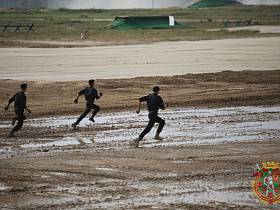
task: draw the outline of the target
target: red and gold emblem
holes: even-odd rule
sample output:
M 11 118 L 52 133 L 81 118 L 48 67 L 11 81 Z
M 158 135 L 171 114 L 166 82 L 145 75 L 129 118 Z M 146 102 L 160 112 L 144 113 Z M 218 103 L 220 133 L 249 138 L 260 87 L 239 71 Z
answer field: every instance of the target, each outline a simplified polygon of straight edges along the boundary
M 275 204 L 279 202 L 280 202 L 279 182 L 280 182 L 279 177 L 280 179 L 279 168 L 279 163 L 272 162 L 272 163 L 268 162 L 266 163 L 262 163 L 263 167 L 253 174 L 256 176 L 255 180 L 253 182 L 253 189 L 256 196 L 260 198 L 261 202 L 268 204 Z

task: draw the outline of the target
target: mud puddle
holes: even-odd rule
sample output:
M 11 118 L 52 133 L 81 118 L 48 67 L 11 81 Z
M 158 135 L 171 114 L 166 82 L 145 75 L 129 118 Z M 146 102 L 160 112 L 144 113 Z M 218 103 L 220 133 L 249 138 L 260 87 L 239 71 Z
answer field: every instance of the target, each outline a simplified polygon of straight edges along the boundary
M 163 142 L 152 140 L 157 127 L 155 125 L 151 132 L 146 135 L 142 142 L 143 147 L 164 146 L 178 146 L 186 144 L 215 144 L 224 142 L 241 141 L 260 141 L 272 139 L 276 136 L 280 134 L 280 107 L 233 107 L 229 108 L 205 109 L 193 109 L 171 108 L 166 111 L 159 112 L 159 115 L 167 122 L 161 135 L 165 138 Z M 120 142 L 127 142 L 132 139 L 137 137 L 144 128 L 148 122 L 147 111 L 142 111 L 139 115 L 129 112 L 113 113 L 109 115 L 101 114 L 96 117 L 96 122 L 92 123 L 86 118 L 80 123 L 76 132 L 71 128 L 71 124 L 76 120 L 78 116 L 71 116 L 44 118 L 33 119 L 26 122 L 25 126 L 43 129 L 51 129 L 60 130 L 64 134 L 59 138 L 28 138 L 31 143 L 18 145 L 22 148 L 61 147 L 72 145 L 81 145 L 97 143 Z M 10 127 L 10 122 L 6 121 L 1 123 L 1 128 L 5 128 Z

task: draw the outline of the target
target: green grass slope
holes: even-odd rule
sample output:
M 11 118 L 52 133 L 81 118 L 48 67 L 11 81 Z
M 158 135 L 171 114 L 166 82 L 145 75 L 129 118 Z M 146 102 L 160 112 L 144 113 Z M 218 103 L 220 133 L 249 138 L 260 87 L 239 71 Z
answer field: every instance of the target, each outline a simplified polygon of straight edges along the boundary
M 216 7 L 226 6 L 230 5 L 239 3 L 233 0 L 203 0 L 199 2 L 190 7 L 191 8 L 199 8 Z

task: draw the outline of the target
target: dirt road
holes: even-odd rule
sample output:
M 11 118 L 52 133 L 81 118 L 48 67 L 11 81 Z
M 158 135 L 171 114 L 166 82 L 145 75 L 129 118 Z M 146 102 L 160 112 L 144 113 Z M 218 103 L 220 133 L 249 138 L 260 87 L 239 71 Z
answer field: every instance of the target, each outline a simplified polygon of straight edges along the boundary
M 131 78 L 139 76 L 163 76 L 178 75 L 192 73 L 219 72 L 223 70 L 232 70 L 236 71 L 245 70 L 272 70 L 279 69 L 280 41 L 280 37 L 267 37 L 263 38 L 250 38 L 218 40 L 171 42 L 137 45 L 107 46 L 98 46 L 86 48 L 64 48 L 46 49 L 42 48 L 38 49 L 34 48 L 0 48 L 0 78 L 5 79 L 28 80 L 85 80 L 92 77 L 101 79 L 116 78 Z

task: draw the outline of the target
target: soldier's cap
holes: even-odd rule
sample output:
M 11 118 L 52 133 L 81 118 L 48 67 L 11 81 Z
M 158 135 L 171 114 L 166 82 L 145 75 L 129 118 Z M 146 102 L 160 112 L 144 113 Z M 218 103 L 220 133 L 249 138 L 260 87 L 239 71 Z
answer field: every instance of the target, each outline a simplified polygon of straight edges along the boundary
M 26 88 L 27 86 L 27 84 L 23 83 L 25 84 L 21 84 L 20 87 L 22 89 Z
M 92 79 L 88 81 L 89 85 L 90 85 L 94 84 L 95 80 Z
M 155 86 L 154 88 L 153 86 L 153 92 L 155 92 L 159 90 L 160 90 L 159 86 Z

